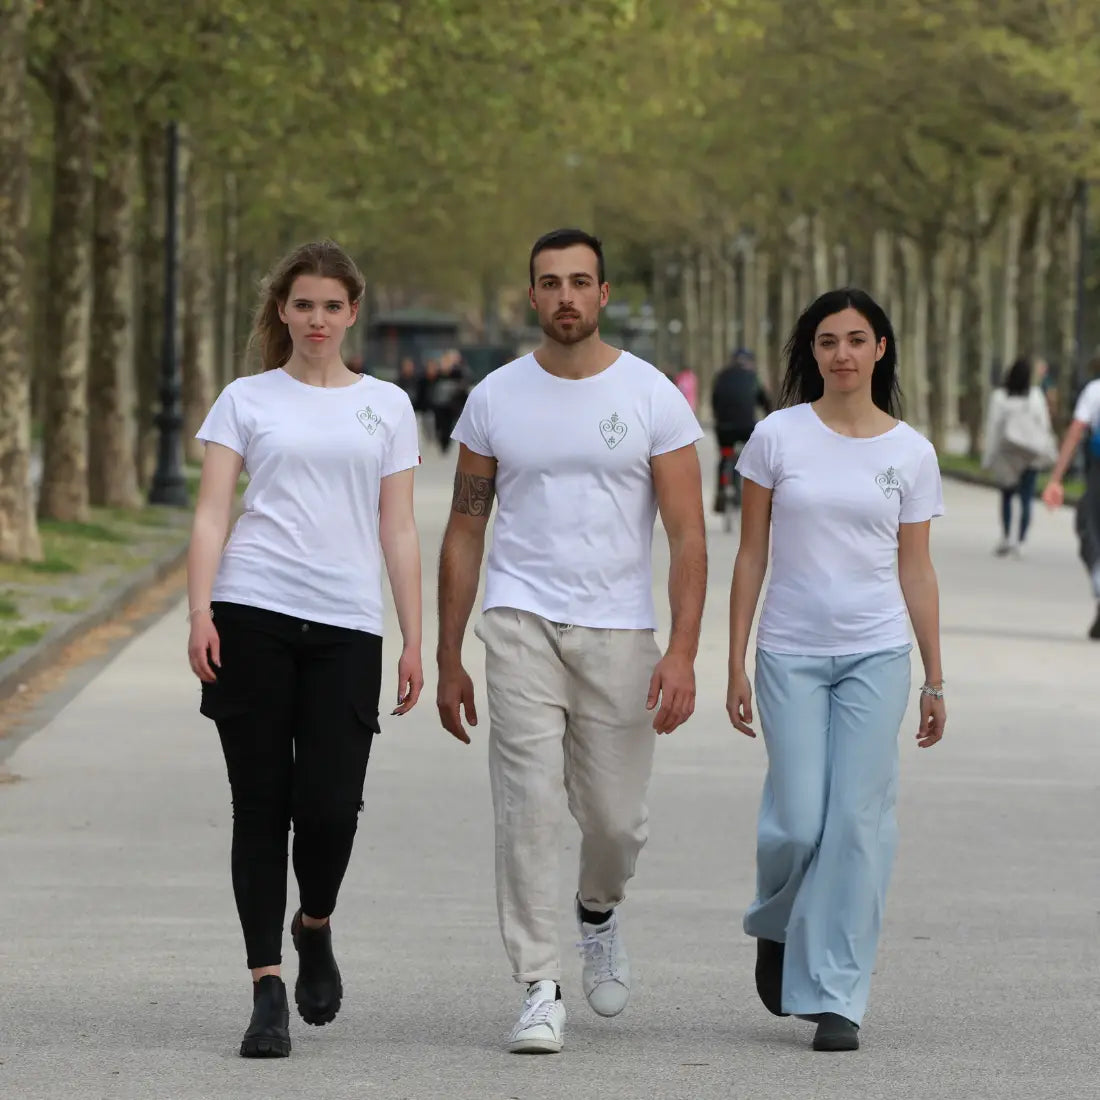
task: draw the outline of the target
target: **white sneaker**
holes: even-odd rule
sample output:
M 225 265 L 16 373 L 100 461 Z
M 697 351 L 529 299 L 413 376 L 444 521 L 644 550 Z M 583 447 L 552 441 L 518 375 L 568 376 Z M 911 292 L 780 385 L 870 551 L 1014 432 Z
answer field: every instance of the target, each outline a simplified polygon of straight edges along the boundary
M 559 1053 L 563 1046 L 563 1033 L 566 1014 L 564 1003 L 557 998 L 557 986 L 554 981 L 545 980 L 530 984 L 522 1013 L 511 1033 L 508 1044 L 508 1050 L 513 1053 Z
M 614 912 L 604 925 L 590 925 L 580 919 L 578 900 L 577 905 L 577 917 L 582 939 L 579 944 L 583 957 L 582 986 L 590 1007 L 600 1016 L 613 1017 L 622 1012 L 628 1002 L 630 989 L 630 969 L 624 943 L 619 930 L 617 916 Z
M 995 555 L 1001 557 L 1007 556 L 1012 552 L 1015 545 L 1012 540 L 1007 538 L 1001 540 L 994 551 Z

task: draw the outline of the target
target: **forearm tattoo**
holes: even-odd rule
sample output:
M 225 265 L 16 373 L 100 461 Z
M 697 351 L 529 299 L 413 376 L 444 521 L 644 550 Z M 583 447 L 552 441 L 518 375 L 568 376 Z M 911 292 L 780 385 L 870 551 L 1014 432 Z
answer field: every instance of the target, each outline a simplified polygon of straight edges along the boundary
M 487 517 L 491 511 L 495 485 L 495 479 L 456 471 L 452 508 L 455 512 L 476 517 Z

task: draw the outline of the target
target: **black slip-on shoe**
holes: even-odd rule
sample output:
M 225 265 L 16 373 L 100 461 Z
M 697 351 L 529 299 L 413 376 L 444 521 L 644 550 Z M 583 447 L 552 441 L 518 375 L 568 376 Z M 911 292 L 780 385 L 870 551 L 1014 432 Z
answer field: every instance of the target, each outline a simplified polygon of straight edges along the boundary
M 299 1014 L 308 1025 L 321 1026 L 332 1022 L 341 1008 L 343 991 L 341 976 L 332 951 L 331 922 L 318 929 L 303 926 L 300 908 L 291 922 L 291 936 L 299 957 L 299 971 L 295 986 L 295 1000 Z
M 1096 617 L 1089 631 L 1088 637 L 1093 640 L 1100 640 L 1100 602 L 1098 602 Z
M 819 1015 L 817 1028 L 813 1042 L 813 1050 L 824 1052 L 858 1051 L 860 1045 L 858 1025 L 838 1014 L 826 1012 Z
M 790 1015 L 782 1011 L 782 979 L 785 949 L 785 944 L 758 937 L 757 944 L 757 958 L 755 972 L 756 987 L 762 1003 L 773 1014 L 781 1017 Z
M 266 975 L 253 984 L 254 1003 L 251 1019 L 241 1044 L 240 1055 L 247 1058 L 276 1058 L 290 1056 L 291 1042 L 289 1031 L 289 1008 L 284 982 L 276 975 Z

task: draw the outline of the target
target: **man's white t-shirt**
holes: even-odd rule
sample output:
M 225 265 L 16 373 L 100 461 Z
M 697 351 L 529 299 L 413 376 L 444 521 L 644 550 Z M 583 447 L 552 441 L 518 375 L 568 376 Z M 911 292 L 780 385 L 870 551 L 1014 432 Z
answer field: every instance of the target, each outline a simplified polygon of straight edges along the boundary
M 771 574 L 757 635 L 757 646 L 768 652 L 812 656 L 831 656 L 872 652 L 910 644 L 906 607 L 896 573 L 899 524 L 922 522 L 943 514 L 942 484 L 936 454 L 930 442 L 904 422 L 875 438 L 849 438 L 826 427 L 808 402 L 773 412 L 757 425 L 736 466 L 743 477 L 772 490 Z
M 1096 431 L 1100 426 L 1100 379 L 1095 379 L 1087 384 L 1080 393 L 1074 410 L 1073 419 L 1087 424 L 1091 431 Z
M 364 376 L 349 386 L 325 388 L 299 382 L 281 368 L 233 380 L 217 398 L 195 438 L 229 447 L 242 456 L 249 479 L 241 515 L 223 552 L 211 599 L 257 607 L 316 622 L 383 634 L 382 563 L 379 541 L 379 499 L 381 478 L 420 464 L 416 418 L 407 394 L 393 384 Z
M 651 458 L 695 443 L 703 434 L 682 392 L 655 367 L 625 351 L 608 369 L 579 381 L 560 378 L 544 370 L 531 353 L 495 370 L 472 390 L 452 437 L 476 453 L 497 459 L 496 490 L 498 506 L 489 556 L 483 609 L 507 607 L 530 612 L 554 622 L 595 628 L 656 629 L 652 589 L 651 550 L 657 504 L 650 463 Z

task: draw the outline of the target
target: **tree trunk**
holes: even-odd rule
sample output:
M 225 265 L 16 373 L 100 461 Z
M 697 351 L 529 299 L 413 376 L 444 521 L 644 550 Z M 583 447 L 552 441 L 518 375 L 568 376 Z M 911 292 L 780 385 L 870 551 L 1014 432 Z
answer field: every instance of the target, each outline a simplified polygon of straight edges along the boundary
M 239 373 L 238 362 L 242 354 L 237 345 L 238 334 L 239 234 L 239 221 L 237 183 L 236 176 L 231 172 L 226 172 L 223 181 L 223 199 L 221 273 L 221 318 L 219 335 L 220 383 L 223 387 Z M 495 330 L 491 342 L 499 341 L 499 330 Z M 499 315 L 493 318 L 499 327 Z M 487 323 L 487 332 L 492 326 Z
M 742 252 L 741 277 L 738 312 L 741 319 L 742 345 L 758 356 L 757 366 L 760 367 L 759 357 L 761 349 L 760 342 L 760 310 L 758 304 L 760 289 L 758 270 L 758 259 L 755 243 L 750 237 Z
M 1038 351 L 1035 340 L 1037 319 L 1034 312 L 1035 290 L 1038 268 L 1039 237 L 1042 208 L 1042 199 L 1036 194 L 1031 197 L 1021 217 L 1017 269 L 1015 283 L 1015 307 L 1018 329 L 1019 353 L 1033 355 Z
M 652 298 L 654 325 L 654 353 L 657 366 L 663 370 L 669 365 L 669 335 L 668 328 L 669 316 L 667 286 L 666 257 L 662 249 L 654 249 L 651 256 L 652 273 L 651 300 Z
M 52 61 L 54 122 L 54 188 L 49 247 L 50 290 L 56 312 L 44 373 L 46 378 L 42 481 L 38 504 L 39 516 L 64 521 L 85 521 L 88 515 L 88 422 L 87 391 L 92 283 L 92 225 L 95 187 L 94 178 L 95 107 L 86 49 L 90 29 L 89 0 L 70 0 L 57 23 L 58 37 Z
M 786 366 L 784 359 L 784 351 L 797 319 L 799 309 L 796 298 L 797 274 L 788 256 L 782 267 L 780 274 L 778 324 L 776 334 L 776 381 L 777 387 L 781 382 Z
M 1066 425 L 1076 398 L 1074 383 L 1078 354 L 1077 338 L 1078 288 L 1078 266 L 1080 262 L 1080 215 L 1081 193 L 1076 187 L 1069 203 L 1064 225 L 1059 234 L 1059 248 L 1058 279 L 1054 284 L 1057 296 L 1057 319 L 1060 368 L 1057 389 L 1057 404 L 1053 412 L 1060 429 Z
M 683 313 L 683 328 L 681 332 L 681 365 L 698 372 L 701 358 L 699 338 L 701 329 L 699 282 L 697 276 L 696 258 L 693 252 L 685 250 L 681 257 L 680 267 L 681 275 L 681 294 Z
M 184 450 L 187 460 L 202 464 L 203 445 L 194 437 L 216 397 L 215 360 L 214 308 L 208 221 L 209 211 L 201 180 L 193 157 L 188 154 L 181 158 L 182 185 L 184 197 L 182 295 L 181 369 Z
M 137 309 L 137 328 L 134 351 L 138 401 L 137 458 L 140 484 L 146 487 L 151 480 L 155 463 L 156 429 L 154 419 L 158 409 L 158 396 L 163 337 L 164 287 L 165 175 L 165 138 L 163 126 L 150 124 L 143 130 L 140 149 L 143 204 L 141 209 L 138 252 Z
M 833 248 L 833 255 L 834 287 L 839 288 L 850 286 L 850 276 L 848 251 L 845 245 L 839 244 Z
M 829 251 L 826 235 L 824 217 L 819 213 L 815 213 L 810 220 L 810 231 L 812 255 L 813 289 L 813 297 L 820 296 L 832 287 L 829 268 Z M 802 302 L 803 309 L 810 302 Z
M 140 502 L 135 449 L 136 430 L 133 344 L 134 334 L 133 239 L 133 194 L 136 182 L 136 153 L 129 135 L 119 135 L 102 152 L 102 175 L 97 179 L 95 198 L 94 299 L 92 319 L 89 388 L 89 491 L 92 505 L 125 508 L 138 507 Z
M 760 377 L 768 380 L 771 394 L 775 393 L 774 360 L 771 354 L 771 321 L 770 268 L 768 252 L 754 249 L 754 265 L 753 280 L 755 285 L 754 304 L 754 343 L 750 346 L 756 358 L 758 372 Z
M 27 334 L 30 324 L 27 253 L 30 206 L 30 161 L 31 130 L 26 68 L 27 30 L 31 5 L 23 0 L 6 0 L 0 7 L 0 317 L 4 317 L 0 329 L 0 560 L 41 559 L 42 553 L 35 516 L 30 470 L 30 397 Z
M 1021 268 L 1021 251 L 1024 223 L 1024 213 L 1019 195 L 1009 206 L 1004 236 L 1005 243 L 1000 352 L 1000 364 L 1002 372 L 1020 355 L 1019 291 Z
M 872 295 L 890 316 L 893 312 L 893 275 L 894 271 L 893 236 L 888 230 L 878 229 L 873 234 L 871 289 Z
M 921 249 L 921 280 L 927 288 L 927 354 L 924 375 L 926 414 L 929 437 L 938 453 L 945 453 L 947 438 L 947 413 L 946 344 L 950 261 L 949 247 L 930 236 L 923 243 Z
M 905 318 L 903 343 L 905 351 L 900 379 L 906 404 L 906 417 L 918 428 L 929 431 L 927 395 L 927 382 L 929 367 L 929 340 L 930 288 L 921 247 L 907 238 L 902 243 L 901 249 L 905 273 Z
M 952 239 L 948 245 L 945 286 L 947 295 L 946 316 L 946 342 L 944 358 L 945 372 L 944 407 L 945 429 L 949 434 L 959 427 L 962 408 L 963 335 L 965 298 L 965 245 Z

